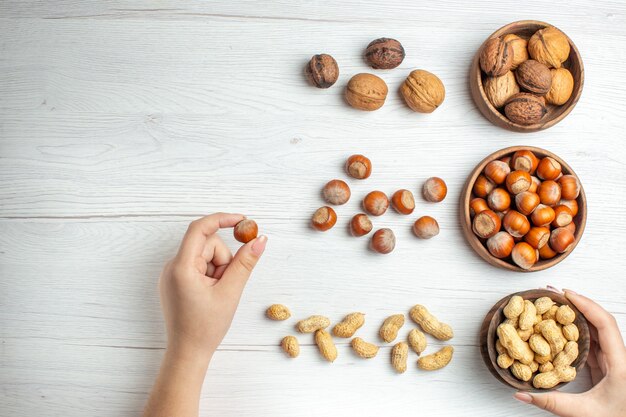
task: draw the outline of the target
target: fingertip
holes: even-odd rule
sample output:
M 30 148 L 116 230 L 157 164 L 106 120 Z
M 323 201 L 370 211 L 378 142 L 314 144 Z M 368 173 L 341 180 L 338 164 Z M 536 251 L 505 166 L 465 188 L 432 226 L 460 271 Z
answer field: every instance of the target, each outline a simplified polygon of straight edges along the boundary
M 519 391 L 514 394 L 514 398 L 519 401 L 525 404 L 531 404 L 532 402 L 532 396 L 526 392 Z
M 251 248 L 252 252 L 258 257 L 260 257 L 263 253 L 265 249 L 267 242 L 268 239 L 266 235 L 262 235 L 258 237 L 252 242 Z

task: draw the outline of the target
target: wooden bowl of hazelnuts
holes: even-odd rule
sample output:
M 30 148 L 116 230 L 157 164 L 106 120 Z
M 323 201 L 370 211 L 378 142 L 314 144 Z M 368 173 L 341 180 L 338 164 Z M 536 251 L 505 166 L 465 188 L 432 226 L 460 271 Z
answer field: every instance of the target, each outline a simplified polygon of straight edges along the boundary
M 540 21 L 526 20 L 511 23 L 497 30 L 484 42 L 475 55 L 470 71 L 470 88 L 472 97 L 480 111 L 488 120 L 497 126 L 517 132 L 535 132 L 551 127 L 566 117 L 572 110 L 581 96 L 584 80 L 584 68 L 580 53 L 570 38 L 556 27 Z
M 463 233 L 474 251 L 491 265 L 517 272 L 533 272 L 550 268 L 565 259 L 574 249 L 582 237 L 586 223 L 587 205 L 586 197 L 579 179 L 570 166 L 558 156 L 544 149 L 525 146 L 516 146 L 500 150 L 488 156 L 479 163 L 469 176 L 461 195 L 460 210 Z

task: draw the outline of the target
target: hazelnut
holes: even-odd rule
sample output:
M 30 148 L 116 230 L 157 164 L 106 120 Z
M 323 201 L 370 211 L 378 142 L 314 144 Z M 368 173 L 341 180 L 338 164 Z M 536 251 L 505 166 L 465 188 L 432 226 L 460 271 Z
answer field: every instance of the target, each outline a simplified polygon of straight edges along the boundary
M 558 179 L 558 183 L 561 187 L 561 198 L 568 200 L 573 200 L 577 199 L 579 195 L 581 190 L 581 186 L 578 180 L 575 176 L 571 175 L 565 175 Z
M 479 175 L 476 180 L 473 187 L 473 192 L 477 197 L 484 198 L 495 188 L 495 184 L 489 179 L 483 175 Z
M 338 179 L 335 179 L 330 181 L 324 186 L 323 191 L 323 197 L 325 201 L 331 204 L 336 205 L 343 205 L 350 199 L 351 193 L 349 186 L 343 181 Z
M 503 162 L 504 162 L 510 166 L 510 165 L 512 158 L 510 155 L 506 155 L 508 156 L 501 157 L 499 160 Z
M 360 110 L 369 111 L 373 111 L 378 109 L 383 106 L 388 92 L 388 88 L 385 82 L 380 78 L 374 75 L 365 73 L 361 73 L 352 77 L 348 83 L 345 93 L 346 101 L 353 107 Z
M 541 183 L 541 182 L 538 177 L 532 176 L 531 177 L 531 181 L 532 179 L 531 185 L 528 191 L 535 193 L 537 192 L 538 187 Z
M 233 229 L 235 239 L 240 242 L 245 244 L 256 238 L 258 234 L 258 227 L 255 221 L 248 219 L 244 219 L 235 225 L 234 230 Z
M 548 206 L 555 206 L 560 201 L 561 197 L 561 189 L 560 185 L 556 182 L 552 180 L 548 180 L 541 183 L 538 188 L 537 193 L 539 195 L 541 203 Z
M 576 230 L 576 226 L 574 222 L 572 221 L 567 225 L 563 227 L 568 230 L 574 235 L 575 235 Z
M 339 76 L 339 69 L 336 61 L 331 55 L 325 54 L 319 54 L 312 57 L 305 69 L 305 74 L 310 83 L 316 87 L 325 89 L 331 87 L 337 80 Z
M 532 212 L 531 216 L 531 220 L 534 225 L 538 227 L 542 227 L 547 226 L 551 224 L 555 217 L 555 213 L 552 207 L 541 204 L 539 204 L 536 209 Z
M 534 175 L 539 163 L 539 159 L 535 156 L 533 152 L 528 150 L 521 150 L 514 153 L 511 160 L 511 168 L 514 170 L 526 171 L 532 175 Z
M 521 88 L 529 92 L 541 95 L 547 94 L 550 90 L 552 82 L 552 76 L 549 68 L 545 65 L 534 60 L 528 60 L 519 65 L 516 71 L 516 80 Z
M 502 231 L 497 233 L 493 236 L 488 239 L 486 243 L 487 248 L 492 255 L 497 258 L 502 259 L 508 257 L 511 253 L 515 244 L 513 237 L 506 232 Z
M 550 236 L 550 229 L 547 227 L 532 227 L 529 231 L 524 237 L 524 241 L 531 245 L 533 248 L 538 249 L 542 248 L 549 240 Z
M 440 178 L 436 177 L 432 177 L 427 179 L 423 186 L 422 192 L 425 199 L 430 202 L 440 202 L 444 200 L 447 194 L 447 186 L 445 182 Z
M 560 176 L 562 168 L 560 163 L 551 157 L 545 157 L 538 164 L 536 173 L 538 177 L 544 180 L 554 180 Z
M 559 201 L 559 205 L 563 205 L 568 207 L 571 211 L 574 217 L 578 214 L 579 208 L 577 200 L 567 200 L 563 199 Z
M 346 172 L 352 177 L 356 179 L 364 179 L 368 178 L 371 174 L 372 167 L 371 162 L 368 158 L 362 155 L 356 154 L 349 157 L 345 165 Z
M 540 259 L 546 260 L 551 259 L 558 255 L 558 253 L 553 250 L 550 246 L 548 242 L 546 244 L 538 249 L 539 253 Z
M 350 229 L 353 236 L 358 237 L 363 236 L 367 234 L 372 230 L 373 226 L 371 221 L 366 214 L 361 213 L 355 215 L 351 220 L 350 225 Z
M 572 232 L 565 228 L 561 227 L 553 230 L 551 234 L 549 243 L 551 248 L 558 253 L 563 253 L 569 251 L 575 243 L 575 238 Z
M 382 37 L 373 41 L 367 46 L 365 53 L 366 61 L 375 69 L 391 69 L 395 68 L 401 64 L 405 56 L 405 51 L 400 42 L 394 39 Z
M 551 70 L 552 83 L 549 91 L 545 96 L 547 103 L 555 105 L 563 105 L 568 101 L 572 94 L 574 86 L 574 80 L 570 71 L 565 68 L 557 68 Z
M 436 75 L 424 70 L 413 70 L 400 87 L 400 92 L 406 103 L 413 111 L 423 113 L 431 113 L 443 103 L 445 96 L 445 88 L 442 82 Z
M 395 192 L 392 197 L 391 203 L 394 208 L 398 213 L 407 215 L 412 213 L 415 207 L 415 201 L 413 195 L 410 191 L 405 189 L 402 189 Z
M 487 164 L 483 172 L 485 176 L 497 185 L 499 185 L 505 182 L 506 178 L 511 171 L 510 167 L 507 163 L 502 161 L 496 160 L 497 161 L 492 161 Z
M 479 57 L 479 63 L 482 70 L 489 76 L 495 77 L 502 76 L 512 68 L 514 52 L 511 44 L 498 37 L 490 39 L 484 44 Z
M 488 99 L 495 108 L 499 108 L 503 107 L 508 99 L 514 95 L 520 92 L 520 89 L 513 72 L 509 71 L 503 75 L 498 77 L 489 77 L 484 80 L 483 87 L 486 95 Z
M 527 40 L 518 36 L 514 34 L 508 34 L 503 36 L 503 40 L 507 43 L 511 45 L 513 49 L 513 57 L 512 70 L 518 67 L 521 63 L 529 59 L 527 45 L 528 44 Z
M 568 207 L 563 205 L 559 205 L 554 208 L 555 218 L 551 224 L 555 228 L 561 227 L 565 227 L 572 223 L 574 217 L 571 211 Z
M 470 214 L 472 217 L 481 212 L 481 211 L 488 210 L 489 208 L 485 199 L 476 197 L 470 201 Z
M 413 231 L 416 236 L 422 239 L 429 239 L 439 234 L 439 226 L 437 221 L 433 217 L 427 216 L 423 216 L 416 220 L 413 226 Z
M 379 191 L 372 191 L 366 195 L 363 201 L 363 206 L 365 210 L 372 215 L 379 216 L 385 213 L 389 205 L 389 201 L 387 197 L 383 192 Z
M 508 209 L 511 203 L 511 198 L 509 193 L 505 189 L 501 188 L 496 188 L 488 195 L 487 200 L 489 208 L 497 212 L 501 212 Z
M 486 239 L 489 238 L 499 232 L 501 227 L 501 222 L 500 218 L 496 213 L 491 210 L 485 210 L 475 215 L 472 226 L 474 232 L 478 237 Z
M 539 123 L 547 111 L 544 98 L 527 93 L 518 93 L 510 98 L 505 105 L 505 114 L 510 121 L 522 125 L 529 125 Z
M 320 231 L 326 231 L 333 227 L 337 221 L 337 217 L 335 211 L 331 207 L 325 206 L 320 208 L 315 211 L 312 217 L 312 227 Z
M 530 229 L 530 223 L 526 216 L 514 210 L 509 210 L 503 219 L 502 224 L 504 228 L 512 237 L 516 238 L 520 238 L 527 234 Z
M 524 215 L 528 216 L 533 212 L 540 203 L 540 199 L 538 194 L 528 191 L 520 193 L 515 196 L 515 203 L 518 211 Z
M 535 60 L 553 68 L 560 68 L 562 63 L 568 59 L 570 51 L 570 45 L 566 36 L 559 30 L 554 27 L 549 27 L 536 31 L 528 42 L 528 50 L 531 57 Z
M 523 192 L 528 190 L 532 182 L 531 177 L 529 173 L 524 171 L 518 170 L 510 173 L 507 177 L 505 182 L 506 186 L 510 193 L 516 195 Z
M 394 234 L 392 230 L 387 228 L 383 228 L 376 231 L 372 237 L 371 244 L 371 248 L 375 251 L 382 254 L 387 254 L 393 251 L 395 247 L 396 239 Z
M 514 247 L 511 255 L 513 262 L 521 268 L 527 270 L 531 268 L 537 261 L 537 250 L 525 242 L 519 242 Z

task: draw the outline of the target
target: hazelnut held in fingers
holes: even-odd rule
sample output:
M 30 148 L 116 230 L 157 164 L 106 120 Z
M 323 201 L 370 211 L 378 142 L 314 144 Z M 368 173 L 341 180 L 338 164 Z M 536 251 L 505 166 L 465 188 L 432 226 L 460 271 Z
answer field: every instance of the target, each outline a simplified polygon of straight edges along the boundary
M 236 240 L 242 243 L 247 243 L 256 238 L 258 234 L 258 227 L 255 221 L 248 219 L 244 219 L 235 225 L 234 230 L 234 236 Z

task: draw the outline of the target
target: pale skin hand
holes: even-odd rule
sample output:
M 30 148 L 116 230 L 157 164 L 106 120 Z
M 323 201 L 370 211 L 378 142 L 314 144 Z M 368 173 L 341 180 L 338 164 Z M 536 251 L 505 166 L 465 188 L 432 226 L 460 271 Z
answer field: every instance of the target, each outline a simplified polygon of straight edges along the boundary
M 200 392 L 212 356 L 229 329 L 243 290 L 252 271 L 263 252 L 267 241 L 266 236 L 261 236 L 242 246 L 234 256 L 216 233 L 222 228 L 231 228 L 244 219 L 244 215 L 217 213 L 197 220 L 191 223 L 182 241 L 177 255 L 164 266 L 159 282 L 162 309 L 167 328 L 168 342 L 160 371 L 143 414 L 144 417 L 198 417 Z
M 593 386 L 589 391 L 578 394 L 572 394 L 553 391 L 545 394 L 520 392 L 515 394 L 515 398 L 525 403 L 529 403 L 562 417 L 626 417 L 626 348 L 615 318 L 600 306 L 588 298 L 569 290 L 565 290 L 565 295 L 581 312 L 592 326 L 590 326 L 592 339 L 590 352 L 587 363 L 590 369 Z

